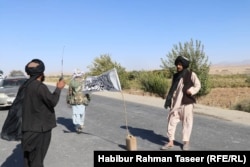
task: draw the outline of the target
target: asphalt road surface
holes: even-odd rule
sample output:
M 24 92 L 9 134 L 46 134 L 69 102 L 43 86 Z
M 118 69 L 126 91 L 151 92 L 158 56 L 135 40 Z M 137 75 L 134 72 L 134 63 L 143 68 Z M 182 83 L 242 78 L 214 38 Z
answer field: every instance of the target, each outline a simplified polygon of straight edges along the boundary
M 47 154 L 45 160 L 45 167 L 74 167 L 78 166 L 91 167 L 94 163 L 94 150 L 107 150 L 126 151 L 126 144 L 125 140 L 128 128 L 130 134 L 134 135 L 137 140 L 137 146 L 138 150 L 143 150 L 158 151 L 163 144 L 168 141 L 166 134 L 166 123 L 167 111 L 161 106 L 157 107 L 149 104 L 149 105 L 118 99 L 92 94 L 92 99 L 90 104 L 86 109 L 85 129 L 83 133 L 79 134 L 76 133 L 72 124 L 71 116 L 72 112 L 70 107 L 65 102 L 67 89 L 63 89 L 59 102 L 55 109 L 57 118 L 57 127 L 52 130 L 52 140 Z M 243 124 L 201 114 L 195 114 L 194 123 L 191 139 L 191 146 L 190 150 L 250 150 L 250 125 Z M 22 167 L 22 155 L 20 142 L 11 142 L 0 139 L 0 163 L 1 167 Z M 182 143 L 181 139 L 181 123 L 177 126 L 175 147 L 171 150 L 181 150 Z M 2 128 L 3 123 L 8 113 L 8 109 L 0 109 L 0 127 Z

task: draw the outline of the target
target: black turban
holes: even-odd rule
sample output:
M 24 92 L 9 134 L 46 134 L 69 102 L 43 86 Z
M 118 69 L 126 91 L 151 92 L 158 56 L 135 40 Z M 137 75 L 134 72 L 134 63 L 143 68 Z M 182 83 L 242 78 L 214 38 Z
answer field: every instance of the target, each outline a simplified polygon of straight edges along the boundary
M 31 60 L 25 67 L 25 70 L 28 75 L 33 76 L 39 76 L 44 73 L 45 69 L 45 65 L 44 64 L 41 60 L 37 59 L 35 59 Z M 39 65 L 34 66 L 30 66 L 31 63 L 35 63 Z
M 181 63 L 184 69 L 189 67 L 189 61 L 186 57 L 182 56 L 178 56 L 175 61 L 175 67 L 176 65 L 177 67 L 178 63 Z

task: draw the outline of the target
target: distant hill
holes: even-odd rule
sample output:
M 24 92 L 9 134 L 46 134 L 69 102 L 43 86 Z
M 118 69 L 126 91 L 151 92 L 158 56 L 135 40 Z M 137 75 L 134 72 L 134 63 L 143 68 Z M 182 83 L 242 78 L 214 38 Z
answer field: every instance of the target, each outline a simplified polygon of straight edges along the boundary
M 219 62 L 221 63 L 211 65 L 209 74 L 219 74 L 223 75 L 230 74 L 250 74 L 250 59 L 248 60 L 247 60 L 236 62 Z
M 245 59 L 247 60 L 236 61 L 234 62 L 230 61 L 232 62 L 225 61 L 213 64 L 215 66 L 235 66 L 246 65 L 250 65 L 250 59 Z

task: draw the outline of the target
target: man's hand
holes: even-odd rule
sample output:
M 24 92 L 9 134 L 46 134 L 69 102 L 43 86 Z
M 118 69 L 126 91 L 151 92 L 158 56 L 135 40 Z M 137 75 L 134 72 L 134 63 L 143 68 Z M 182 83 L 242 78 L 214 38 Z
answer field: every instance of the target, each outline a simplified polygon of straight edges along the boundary
M 191 91 L 189 90 L 187 90 L 186 93 L 188 95 L 192 95 Z
M 63 80 L 59 80 L 57 83 L 57 88 L 62 89 L 63 89 L 65 85 L 65 81 L 62 79 Z

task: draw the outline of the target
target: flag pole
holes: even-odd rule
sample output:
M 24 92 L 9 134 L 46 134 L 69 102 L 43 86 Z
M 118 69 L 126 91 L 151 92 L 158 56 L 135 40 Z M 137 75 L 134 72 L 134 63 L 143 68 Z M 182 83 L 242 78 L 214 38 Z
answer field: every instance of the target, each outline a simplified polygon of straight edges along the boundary
M 116 68 L 114 68 L 115 74 L 116 74 L 116 78 L 119 89 L 122 96 L 123 103 L 125 116 L 125 120 L 127 135 L 131 134 L 129 133 L 128 124 L 127 113 L 125 101 L 124 95 L 122 91 L 122 89 L 120 83 L 120 82 Z
M 59 80 L 62 80 L 63 78 L 63 62 L 64 50 L 65 46 L 63 46 L 62 54 L 61 61 L 61 75 Z
M 136 137 L 135 137 L 129 133 L 128 124 L 127 113 L 125 101 L 124 95 L 121 89 L 120 88 L 120 92 L 122 96 L 124 106 L 125 120 L 126 126 L 126 130 L 127 134 L 125 139 L 126 143 L 126 147 L 128 151 L 133 151 L 137 150 L 137 141 Z M 119 82 L 118 74 L 117 76 L 116 74 L 118 80 Z M 117 74 L 117 72 L 115 73 Z
M 131 151 L 133 150 L 137 150 L 137 144 L 136 137 L 134 137 L 131 133 L 130 135 L 128 124 L 128 114 L 125 101 L 124 95 L 122 91 L 119 79 L 116 68 L 112 68 L 114 69 L 110 70 L 99 76 L 90 76 L 86 78 L 85 83 L 85 87 L 83 87 L 87 90 L 94 90 L 98 91 L 103 90 L 114 90 L 121 93 L 122 98 L 125 117 L 126 133 L 127 131 L 126 138 L 126 142 L 127 150 Z
M 120 91 L 122 96 L 124 108 L 125 116 L 125 121 L 127 133 L 127 135 L 131 134 L 129 133 L 128 124 L 127 113 L 125 101 L 123 92 L 121 91 Z

